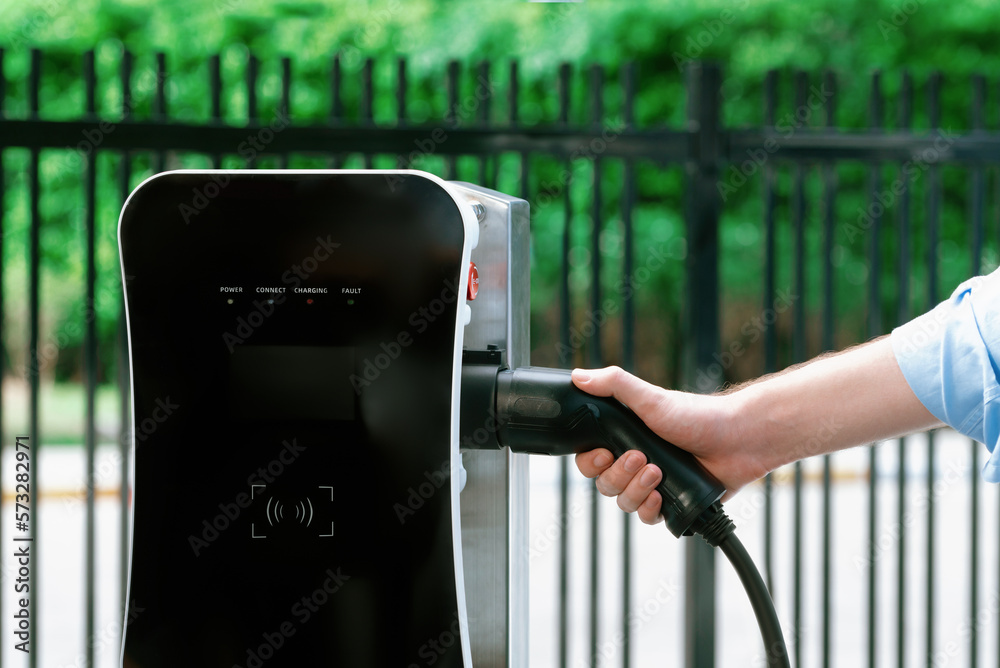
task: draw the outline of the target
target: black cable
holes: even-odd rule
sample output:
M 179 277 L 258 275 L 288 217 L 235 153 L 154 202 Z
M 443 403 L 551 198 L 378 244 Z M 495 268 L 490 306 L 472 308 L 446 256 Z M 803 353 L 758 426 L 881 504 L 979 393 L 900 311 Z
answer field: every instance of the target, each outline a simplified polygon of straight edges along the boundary
M 768 666 L 772 668 L 790 668 L 788 653 L 772 599 L 760 574 L 744 546 L 734 533 L 730 533 L 718 545 L 729 560 L 737 573 L 749 598 L 763 638 Z
M 764 643 L 768 668 L 790 668 L 788 653 L 778 618 L 769 592 L 758 570 L 742 543 L 735 534 L 735 525 L 723 510 L 721 503 L 715 502 L 696 520 L 692 527 L 692 532 L 701 535 L 704 540 L 714 547 L 720 548 L 733 566 L 742 583 L 754 610 Z

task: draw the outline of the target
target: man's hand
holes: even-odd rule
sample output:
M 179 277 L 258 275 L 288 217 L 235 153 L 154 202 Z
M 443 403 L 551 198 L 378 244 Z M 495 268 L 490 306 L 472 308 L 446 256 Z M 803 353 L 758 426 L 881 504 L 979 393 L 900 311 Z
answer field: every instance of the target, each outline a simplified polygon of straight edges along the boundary
M 942 425 L 914 395 L 898 366 L 888 336 L 837 354 L 822 356 L 811 362 L 756 381 L 728 394 L 704 395 L 665 390 L 641 380 L 617 367 L 586 371 L 575 369 L 572 378 L 578 388 L 598 396 L 613 396 L 632 409 L 656 434 L 693 454 L 727 489 L 724 501 L 748 484 L 778 467 L 797 460 Z M 577 456 L 577 466 L 586 477 L 596 477 L 597 490 L 608 496 L 618 496 L 618 505 L 625 511 L 637 510 L 642 522 L 658 522 L 661 498 L 655 490 L 661 474 L 655 466 L 647 465 L 643 454 L 632 450 L 614 463 L 608 450 L 598 449 Z
M 577 387 L 596 396 L 613 396 L 631 409 L 656 433 L 666 440 L 694 454 L 709 471 L 726 486 L 726 500 L 745 485 L 766 474 L 770 469 L 768 463 L 746 448 L 731 447 L 740 440 L 734 426 L 736 395 L 710 396 L 665 390 L 642 380 L 617 367 L 596 370 L 574 370 L 572 378 Z M 630 451 L 613 463 L 609 450 L 600 448 L 576 456 L 577 466 L 587 478 L 596 478 L 597 489 L 606 496 L 617 496 L 619 508 L 627 512 L 637 511 L 642 522 L 654 524 L 660 521 L 661 496 L 655 489 L 662 477 L 658 467 L 646 463 L 646 456 L 638 451 Z

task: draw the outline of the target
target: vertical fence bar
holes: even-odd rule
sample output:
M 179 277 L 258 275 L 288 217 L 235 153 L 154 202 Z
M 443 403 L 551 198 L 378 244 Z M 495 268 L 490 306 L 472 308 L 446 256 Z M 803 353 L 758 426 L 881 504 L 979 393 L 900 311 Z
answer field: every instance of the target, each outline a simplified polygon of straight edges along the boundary
M 488 89 L 483 99 L 479 100 L 479 91 L 483 81 L 489 82 L 491 64 L 489 60 L 484 60 L 477 67 L 476 98 L 479 103 L 477 111 L 479 125 L 484 128 L 488 127 L 491 114 L 491 93 Z M 484 154 L 479 157 L 478 171 L 479 183 L 485 186 L 495 189 L 495 169 L 493 173 L 494 179 L 488 180 L 488 170 L 489 154 Z
M 710 373 L 719 340 L 718 252 L 719 196 L 716 186 L 721 156 L 719 129 L 721 73 L 716 65 L 690 63 L 686 71 L 688 128 L 698 128 L 691 134 L 690 155 L 686 165 L 685 210 L 688 239 L 685 338 L 686 350 L 685 367 L 687 384 L 694 386 L 698 368 Z M 715 552 L 705 541 L 687 541 L 685 547 L 685 623 L 684 635 L 686 668 L 712 668 L 714 664 L 715 636 Z M 713 382 L 722 381 L 720 372 Z
M 331 99 L 328 120 L 329 125 L 340 125 L 343 121 L 342 76 L 341 55 L 338 53 L 333 56 L 331 64 L 331 70 L 330 87 Z M 342 164 L 342 158 L 339 153 L 335 153 L 330 159 L 330 166 L 335 169 L 340 168 Z
M 565 162 L 566 181 L 562 184 L 564 201 L 564 220 L 561 257 L 563 270 L 560 276 L 560 335 L 564 350 L 570 350 L 571 300 L 569 285 L 569 256 L 571 245 L 572 200 L 571 196 L 572 174 L 572 163 L 567 155 Z M 558 655 L 560 668 L 568 668 L 568 559 L 569 547 L 568 522 L 560 522 L 560 558 L 558 591 L 559 601 Z M 570 64 L 564 63 L 559 67 L 557 84 L 559 103 L 558 126 L 564 129 L 568 127 L 570 99 Z M 568 489 L 569 471 L 568 458 L 562 457 L 560 461 L 560 517 L 567 518 L 569 512 Z
M 154 100 L 153 117 L 158 122 L 162 122 L 166 121 L 168 112 L 167 106 L 165 86 L 166 80 L 166 55 L 162 52 L 155 53 L 156 69 L 156 83 Z M 158 173 L 166 170 L 166 151 L 160 150 L 155 153 L 154 162 L 154 171 Z
M 119 302 L 118 329 L 119 425 L 119 443 L 122 466 L 121 484 L 119 490 L 119 500 L 122 511 L 120 518 L 120 570 L 119 574 L 122 612 L 123 618 L 127 607 L 130 550 L 130 533 L 131 527 L 130 500 L 131 441 L 132 437 L 130 407 L 130 361 L 124 302 L 124 292 L 125 286 L 123 282 L 123 300 Z M 122 55 L 120 74 L 123 105 L 122 111 L 124 122 L 128 121 L 130 114 L 132 55 L 130 51 L 125 50 Z M 130 192 L 131 162 L 131 153 L 123 149 L 119 167 L 119 190 L 121 201 L 125 202 Z
M 292 77 L 291 62 L 291 58 L 286 56 L 281 58 L 281 92 L 280 96 L 279 113 L 284 118 L 278 121 L 282 123 L 290 123 L 290 117 L 292 112 L 290 102 L 290 90 Z M 279 168 L 284 169 L 288 167 L 289 161 L 289 154 L 284 152 L 279 155 L 278 162 Z
M 40 149 L 32 147 L 29 153 L 29 195 L 30 199 L 29 266 L 29 339 L 28 360 L 29 400 L 29 433 L 33 459 L 29 474 L 29 485 L 34 503 L 31 516 L 30 534 L 35 564 L 41 564 L 40 543 L 37 539 L 40 535 L 40 499 L 39 476 L 41 448 L 39 429 L 40 375 L 39 360 L 40 315 L 39 302 L 40 262 L 40 239 L 41 217 L 39 204 L 40 196 Z M 37 119 L 39 114 L 39 97 L 42 61 L 42 51 L 36 48 L 31 50 L 28 87 L 29 115 L 30 119 Z M 29 589 L 28 602 L 34 622 L 31 626 L 33 647 L 42 647 L 38 622 L 42 611 L 38 609 L 40 579 L 35 568 L 30 571 L 28 585 Z M 29 668 L 37 668 L 37 652 L 30 652 L 28 659 Z
M 259 71 L 259 60 L 252 52 L 248 56 L 246 74 L 247 102 L 247 119 L 249 124 L 254 124 L 258 119 L 257 83 Z
M 367 126 L 373 125 L 374 88 L 374 78 L 373 74 L 374 64 L 373 58 L 366 58 L 362 70 L 361 120 L 362 125 Z M 367 152 L 363 154 L 363 164 L 365 169 L 371 169 L 373 162 L 372 155 Z
M 591 486 L 590 565 L 590 599 L 589 622 L 590 645 L 589 654 L 591 665 L 596 667 L 599 636 L 599 549 L 600 541 L 599 496 L 595 486 Z M 591 250 L 591 312 L 598 313 L 601 307 L 601 271 L 602 263 L 600 238 L 602 230 L 602 197 L 601 182 L 602 164 L 600 156 L 593 156 L 592 161 L 592 205 L 591 209 L 592 223 Z M 603 116 L 603 83 L 604 75 L 602 66 L 594 65 L 590 69 L 591 125 L 595 132 L 599 130 Z M 588 346 L 589 365 L 593 368 L 602 366 L 602 350 L 600 328 L 596 326 Z
M 450 127 L 454 127 L 458 124 L 457 111 L 458 104 L 459 70 L 459 62 L 456 60 L 450 60 L 447 66 L 446 77 L 446 92 L 447 96 L 446 111 L 446 124 Z M 444 179 L 448 180 L 457 178 L 456 175 L 457 159 L 455 155 L 449 154 L 445 159 Z
M 518 62 L 513 60 L 510 62 L 509 77 L 510 84 L 509 87 L 509 110 L 510 128 L 513 130 L 519 126 L 519 93 Z M 520 151 L 520 196 L 523 199 L 529 199 L 529 155 L 527 151 Z
M 824 197 L 823 227 L 824 231 L 823 256 L 823 283 L 822 346 L 825 351 L 834 350 L 835 304 L 833 258 L 835 239 L 836 206 L 835 202 L 837 187 L 835 162 L 825 160 L 821 168 Z M 822 668 L 831 668 L 831 641 L 832 579 L 831 556 L 833 547 L 832 540 L 832 459 L 830 453 L 823 456 L 822 501 L 822 580 L 823 584 L 822 603 Z M 829 131 L 836 127 L 836 76 L 828 69 L 824 74 L 824 89 L 830 94 L 825 101 L 825 125 Z
M 869 448 L 868 507 L 868 544 L 871 557 L 869 561 L 867 603 L 867 660 L 869 668 L 875 668 L 877 627 L 877 584 L 875 554 L 877 515 L 877 452 L 874 444 Z M 874 162 L 868 166 L 869 213 L 872 223 L 869 233 L 869 281 L 867 327 L 869 337 L 881 334 L 881 305 L 879 294 L 880 263 L 879 258 L 879 240 L 881 229 L 881 212 L 877 216 L 873 205 L 880 188 L 880 163 Z M 872 73 L 869 104 L 869 122 L 872 133 L 881 128 L 882 106 L 880 72 L 876 71 Z
M 793 168 L 792 203 L 792 222 L 794 233 L 794 277 L 795 293 L 798 297 L 793 307 L 793 363 L 804 362 L 806 357 L 805 305 L 805 229 L 806 221 L 805 176 L 806 166 L 800 161 L 796 161 Z M 802 666 L 801 642 L 803 630 L 802 616 L 803 556 L 803 470 L 801 460 L 793 463 L 794 477 L 793 520 L 793 614 L 792 651 L 794 665 Z M 806 109 L 808 77 L 804 71 L 797 71 L 794 80 L 794 99 L 795 109 Z
M 217 124 L 221 123 L 222 117 L 221 99 L 222 93 L 221 58 L 219 54 L 214 54 L 210 57 L 209 64 L 209 83 L 211 103 L 210 116 L 211 123 Z M 212 165 L 215 170 L 221 168 L 222 160 L 222 155 L 218 153 L 214 153 L 211 157 Z
M 406 62 L 405 58 L 398 58 L 396 72 L 396 128 L 403 128 L 407 123 L 407 79 Z M 401 169 L 410 168 L 409 159 L 404 156 L 404 150 L 397 153 L 396 168 Z
M 592 218 L 591 257 L 591 309 L 596 313 L 601 309 L 601 281 L 602 259 L 600 239 L 603 223 L 602 211 L 603 201 L 601 184 L 602 162 L 600 155 L 593 155 L 591 214 Z M 591 120 L 591 128 L 596 132 L 600 132 L 603 116 L 603 98 L 604 72 L 601 66 L 595 65 L 590 68 Z M 593 366 L 600 366 L 602 361 L 602 340 L 600 328 L 595 327 L 588 349 L 589 363 Z
M 975 620 L 979 619 L 978 575 L 979 561 L 979 500 L 980 493 L 978 460 L 980 445 L 971 439 L 969 443 L 972 466 L 970 472 L 970 522 L 971 538 L 969 570 L 969 591 L 970 619 Z M 982 270 L 982 251 L 984 236 L 984 222 L 985 176 L 982 164 L 972 165 L 971 199 L 972 260 L 971 267 L 973 276 L 979 275 Z M 973 133 L 980 133 L 984 130 L 985 80 L 981 74 L 975 74 L 972 79 L 973 91 L 973 99 L 971 124 Z M 969 643 L 970 665 L 974 667 L 978 665 L 978 624 L 972 623 L 969 632 Z
M 935 582 L 934 572 L 935 564 L 935 518 L 936 508 L 934 486 L 936 475 L 936 432 L 932 430 L 928 434 L 927 472 L 926 477 L 927 511 L 926 558 L 927 563 L 925 616 L 925 662 L 928 668 L 934 668 L 934 630 Z M 929 308 L 937 304 L 938 298 L 937 255 L 938 233 L 940 221 L 941 183 L 940 166 L 936 163 L 931 163 L 927 175 L 927 217 L 926 221 L 927 239 L 926 259 L 928 267 L 927 303 Z M 928 104 L 931 132 L 939 131 L 941 118 L 940 93 L 942 78 L 940 72 L 933 72 L 928 80 Z
M 631 627 L 630 622 L 632 578 L 631 565 L 631 536 L 632 514 L 623 514 L 622 553 L 622 626 L 620 630 L 622 638 L 622 668 L 629 668 L 631 664 Z M 635 203 L 635 167 L 632 159 L 626 159 L 624 163 L 623 186 L 621 201 L 624 252 L 623 263 L 623 284 L 632 288 L 634 241 L 633 211 Z M 622 353 L 623 367 L 630 372 L 635 371 L 635 305 L 630 292 L 628 297 L 623 297 L 623 348 Z M 621 84 L 623 92 L 623 133 L 634 130 L 634 102 L 636 86 L 636 64 L 628 61 L 621 69 Z
M 405 58 L 399 57 L 397 62 L 396 115 L 396 123 L 397 127 L 404 127 L 407 122 L 407 62 Z
M 764 164 L 763 193 L 763 204 L 765 248 L 764 286 L 762 304 L 763 309 L 771 308 L 775 287 L 775 227 L 776 169 L 771 160 Z M 769 590 L 774 596 L 773 563 L 773 476 L 769 472 L 764 478 L 764 561 L 765 579 Z M 764 122 L 769 131 L 774 131 L 776 120 L 777 86 L 777 71 L 771 70 L 766 73 L 764 95 Z M 768 327 L 764 334 L 765 362 L 764 373 L 771 373 L 777 370 L 777 343 L 775 327 Z
M 259 62 L 256 56 L 251 53 L 248 57 L 245 83 L 247 91 L 247 117 L 248 125 L 253 126 L 258 123 L 258 110 L 257 83 L 259 72 Z M 257 164 L 257 154 L 255 151 L 250 158 L 245 160 L 244 168 L 256 168 Z
M 898 470 L 897 475 L 897 525 L 898 529 L 897 570 L 897 613 L 896 648 L 898 668 L 904 668 L 906 653 L 906 528 L 907 522 L 906 503 L 907 453 L 905 437 L 900 437 L 897 443 Z M 910 194 L 909 181 L 900 166 L 900 180 L 902 187 L 898 202 L 898 292 L 897 323 L 901 324 L 909 320 L 910 238 Z M 912 78 L 909 72 L 903 72 L 899 108 L 899 129 L 909 133 L 912 123 L 912 97 L 913 93 Z
M 86 275 L 85 298 L 85 321 L 83 367 L 85 398 L 85 441 L 86 463 L 85 474 L 86 506 L 85 549 L 85 664 L 88 668 L 94 666 L 96 556 L 95 551 L 95 455 L 96 443 L 95 420 L 96 416 L 97 346 L 95 301 L 96 267 L 95 262 L 96 162 L 95 151 L 89 151 L 85 157 L 85 271 Z M 90 119 L 96 119 L 96 81 L 94 51 L 90 50 L 84 54 L 83 67 L 85 94 L 85 114 Z

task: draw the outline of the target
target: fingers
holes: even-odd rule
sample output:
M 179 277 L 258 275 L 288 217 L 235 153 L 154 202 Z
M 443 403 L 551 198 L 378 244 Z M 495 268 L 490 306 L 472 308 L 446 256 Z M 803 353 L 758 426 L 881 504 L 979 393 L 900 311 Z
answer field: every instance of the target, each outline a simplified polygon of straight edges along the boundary
M 592 370 L 573 369 L 572 380 L 577 387 L 596 396 L 613 396 L 636 412 L 641 414 L 656 407 L 662 399 L 663 394 L 660 388 L 633 375 L 616 366 Z
M 629 451 L 624 454 L 602 473 L 596 480 L 597 489 L 605 496 L 617 496 L 623 492 L 646 464 L 646 456 L 638 451 Z
M 654 524 L 660 521 L 661 496 L 655 489 L 663 477 L 658 467 L 646 463 L 646 456 L 637 450 L 629 451 L 612 463 L 612 454 L 605 449 L 597 449 L 593 451 L 577 455 L 576 460 L 577 466 L 586 477 L 591 478 L 597 477 L 596 486 L 599 492 L 606 496 L 616 496 L 618 506 L 626 512 L 637 512 L 643 523 Z
M 595 478 L 605 471 L 613 462 L 613 455 L 606 449 L 598 448 L 591 451 L 577 454 L 575 459 L 577 466 L 583 475 L 588 478 Z
M 637 515 L 644 524 L 654 525 L 664 520 L 661 514 L 662 497 L 659 492 L 654 490 L 647 496 L 645 501 L 638 507 Z
M 662 477 L 659 468 L 650 464 L 642 466 L 628 482 L 624 489 L 610 494 L 602 489 L 601 481 L 608 473 L 603 474 L 597 481 L 598 489 L 608 496 L 617 495 L 617 504 L 623 511 L 631 513 L 636 511 L 643 505 L 659 483 Z

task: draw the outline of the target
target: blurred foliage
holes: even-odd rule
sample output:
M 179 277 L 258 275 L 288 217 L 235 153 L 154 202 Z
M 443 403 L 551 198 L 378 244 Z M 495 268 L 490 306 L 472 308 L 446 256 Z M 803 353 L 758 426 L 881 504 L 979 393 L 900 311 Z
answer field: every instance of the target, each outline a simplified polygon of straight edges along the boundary
M 79 118 L 84 104 L 81 53 L 96 50 L 99 116 L 118 120 L 123 102 L 119 76 L 123 48 L 136 54 L 129 105 L 138 120 L 151 116 L 156 83 L 155 52 L 167 53 L 166 103 L 171 120 L 209 123 L 208 58 L 221 55 L 223 122 L 246 124 L 245 74 L 250 53 L 260 59 L 259 116 L 267 119 L 280 100 L 280 57 L 293 57 L 292 114 L 295 123 L 329 122 L 331 57 L 341 54 L 345 121 L 359 118 L 363 60 L 374 58 L 375 123 L 395 124 L 397 58 L 407 57 L 407 123 L 432 123 L 445 116 L 443 76 L 449 60 L 463 63 L 459 100 L 475 100 L 479 62 L 492 62 L 490 121 L 506 124 L 509 63 L 518 62 L 520 124 L 549 124 L 558 121 L 557 70 L 563 61 L 572 64 L 570 123 L 592 124 L 591 65 L 604 66 L 603 125 L 615 133 L 622 127 L 623 97 L 618 81 L 621 66 L 635 62 L 640 76 L 634 112 L 638 128 L 683 127 L 686 99 L 681 66 L 690 59 L 714 60 L 723 66 L 723 123 L 734 128 L 763 123 L 763 82 L 768 69 L 781 70 L 777 118 L 795 122 L 790 72 L 805 69 L 816 87 L 827 68 L 837 76 L 836 125 L 847 128 L 869 127 L 870 72 L 882 70 L 882 124 L 897 128 L 902 71 L 915 76 L 914 130 L 928 128 L 926 80 L 932 71 L 943 70 L 942 126 L 958 130 L 969 127 L 972 74 L 1000 69 L 1000 53 L 994 48 L 1000 5 L 982 0 L 954 4 L 927 0 L 819 0 L 801 4 L 777 0 L 739 0 L 552 3 L 404 0 L 245 0 L 149 2 L 134 0 L 25 0 L 0 4 L 0 46 L 5 46 L 3 114 L 17 119 L 28 116 L 27 82 L 30 46 L 45 49 L 40 116 L 47 119 Z M 619 311 L 626 298 L 621 276 L 624 251 L 621 212 L 624 165 L 602 159 L 599 180 L 589 159 L 566 162 L 539 154 L 529 161 L 533 233 L 533 342 L 535 363 L 563 365 L 590 363 L 597 336 L 582 336 L 572 355 L 559 355 L 557 331 L 564 221 L 570 220 L 569 282 L 575 331 L 586 332 L 593 280 L 592 198 L 596 184 L 601 189 L 604 223 L 598 238 L 602 289 Z M 880 304 L 876 321 L 866 309 L 872 230 L 857 230 L 858 217 L 867 204 L 867 169 L 843 163 L 834 170 L 838 182 L 833 257 L 837 348 L 860 339 L 928 305 L 926 256 L 935 254 L 941 266 L 937 295 L 942 296 L 975 268 L 970 257 L 968 170 L 946 168 L 940 246 L 928 249 L 922 231 L 927 176 L 912 179 L 912 268 L 898 278 L 898 241 L 891 213 L 879 233 Z M 675 165 L 636 164 L 637 206 L 633 215 L 635 271 L 659 251 L 671 260 L 647 275 L 635 273 L 638 371 L 657 382 L 677 383 L 677 346 L 684 277 L 683 169 Z M 91 150 L 83 137 L 80 146 L 42 152 L 43 340 L 53 346 L 46 373 L 65 380 L 79 374 L 83 264 L 82 151 Z M 733 341 L 747 342 L 752 353 L 723 366 L 730 381 L 762 372 L 761 345 L 745 327 L 770 306 L 774 296 L 762 297 L 764 255 L 760 168 L 725 203 L 720 240 L 723 350 Z M 26 337 L 26 234 L 29 216 L 26 150 L 4 151 L 3 246 L 6 368 L 20 374 Z M 98 151 L 98 318 L 103 381 L 115 378 L 120 293 L 115 228 L 123 193 L 118 179 L 123 157 Z M 804 308 L 809 319 L 809 354 L 826 346 L 819 329 L 823 271 L 822 174 L 813 167 L 803 176 L 807 202 Z M 777 288 L 792 289 L 794 236 L 789 220 L 795 177 L 777 155 Z M 487 164 L 488 177 L 503 191 L 521 193 L 519 156 L 500 156 Z M 621 325 L 617 316 L 599 330 L 604 360 L 621 363 Z M 152 155 L 131 155 L 130 188 L 152 173 Z M 170 154 L 167 167 L 208 167 L 205 155 Z M 459 159 L 458 178 L 479 181 L 479 162 Z M 996 233 L 989 233 L 983 267 L 997 266 Z M 294 156 L 289 166 L 326 167 L 325 158 Z M 790 316 L 783 312 L 774 326 L 782 343 L 789 339 Z M 441 173 L 443 160 L 428 155 L 413 166 Z M 886 166 L 880 174 L 883 189 L 899 178 L 898 167 Z M 822 111 L 799 116 L 805 125 L 824 125 Z M 911 300 L 899 306 L 899 281 L 909 281 Z M 989 98 L 985 118 L 996 118 L 996 99 Z M 395 167 L 395 156 L 382 156 L 375 166 Z M 475 123 L 480 111 L 470 109 L 459 122 Z M 987 191 L 995 191 L 996 173 L 987 172 Z M 223 166 L 243 166 L 234 154 Z M 361 166 L 355 155 L 345 165 Z

